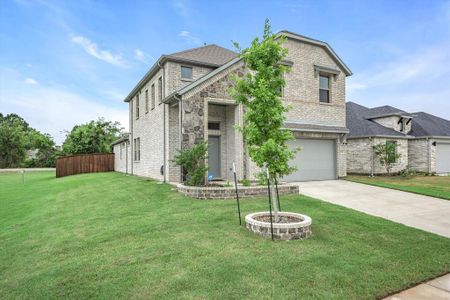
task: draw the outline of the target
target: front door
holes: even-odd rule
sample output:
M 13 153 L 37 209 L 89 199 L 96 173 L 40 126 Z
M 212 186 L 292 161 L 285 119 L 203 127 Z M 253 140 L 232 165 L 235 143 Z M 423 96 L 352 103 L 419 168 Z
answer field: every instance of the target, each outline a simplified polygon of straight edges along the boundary
M 208 178 L 216 179 L 221 177 L 220 170 L 220 136 L 209 136 L 208 139 Z

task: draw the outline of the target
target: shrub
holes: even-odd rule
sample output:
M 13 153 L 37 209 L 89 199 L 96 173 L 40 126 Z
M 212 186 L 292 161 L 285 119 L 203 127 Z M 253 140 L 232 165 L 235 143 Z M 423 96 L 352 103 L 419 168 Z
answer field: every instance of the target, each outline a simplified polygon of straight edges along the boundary
M 246 179 L 242 179 L 244 180 L 241 180 L 242 185 L 247 187 L 251 185 L 251 184 L 250 180 Z
M 185 185 L 194 186 L 203 185 L 205 181 L 205 175 L 208 169 L 208 168 L 205 164 L 205 160 L 207 157 L 207 153 L 208 149 L 207 144 L 208 143 L 202 142 L 195 145 L 191 148 L 182 150 L 178 150 L 178 153 L 173 161 L 177 165 L 182 167 L 183 175 L 183 181 Z

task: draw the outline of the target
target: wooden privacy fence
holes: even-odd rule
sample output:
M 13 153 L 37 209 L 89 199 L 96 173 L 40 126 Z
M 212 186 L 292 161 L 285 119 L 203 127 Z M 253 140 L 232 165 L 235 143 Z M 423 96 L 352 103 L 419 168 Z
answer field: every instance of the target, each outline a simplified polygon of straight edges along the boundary
M 114 171 L 114 153 L 99 153 L 97 154 L 84 154 L 68 156 L 58 157 L 56 163 L 56 177 L 61 177 L 84 173 L 103 172 Z

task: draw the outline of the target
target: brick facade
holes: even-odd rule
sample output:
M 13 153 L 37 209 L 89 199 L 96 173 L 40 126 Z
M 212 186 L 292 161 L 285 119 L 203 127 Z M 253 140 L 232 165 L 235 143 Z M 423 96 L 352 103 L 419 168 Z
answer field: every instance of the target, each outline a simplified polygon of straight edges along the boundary
M 174 165 L 172 161 L 178 149 L 185 149 L 201 141 L 207 140 L 209 134 L 218 134 L 222 135 L 221 160 L 221 176 L 225 179 L 232 179 L 231 166 L 234 160 L 239 180 L 244 178 L 255 179 L 257 169 L 246 155 L 242 134 L 235 130 L 234 125 L 243 125 L 243 107 L 235 104 L 228 94 L 228 89 L 232 86 L 231 74 L 241 76 L 246 72 L 242 61 L 237 62 L 196 86 L 180 96 L 182 103 L 159 104 L 158 79 L 163 78 L 163 98 L 184 86 L 211 72 L 213 68 L 191 65 L 193 69 L 193 80 L 181 80 L 181 64 L 168 60 L 159 71 L 145 83 L 129 103 L 130 119 L 130 144 L 131 158 L 133 158 L 133 140 L 140 137 L 141 151 L 141 160 L 131 159 L 130 172 L 137 175 L 176 182 L 180 181 L 180 168 Z M 286 85 L 283 91 L 283 101 L 292 107 L 286 115 L 288 121 L 318 125 L 340 126 L 345 128 L 345 73 L 334 58 L 321 46 L 290 39 L 289 38 L 285 46 L 289 49 L 288 58 L 293 64 L 290 72 L 285 75 Z M 345 138 L 340 134 L 318 133 L 296 133 L 296 137 L 309 137 L 336 140 L 337 176 L 342 177 L 346 175 L 346 161 Z M 316 65 L 334 70 L 338 73 L 330 77 L 330 103 L 319 103 L 319 73 L 315 70 Z M 145 90 L 151 99 L 151 85 L 155 83 L 156 93 L 156 104 L 154 109 L 145 110 Z M 222 123 L 220 132 L 208 132 L 208 119 L 218 120 Z M 140 116 L 136 119 L 136 95 L 139 95 Z M 161 168 L 165 165 L 164 175 L 161 175 Z M 166 129 L 164 134 L 164 123 Z

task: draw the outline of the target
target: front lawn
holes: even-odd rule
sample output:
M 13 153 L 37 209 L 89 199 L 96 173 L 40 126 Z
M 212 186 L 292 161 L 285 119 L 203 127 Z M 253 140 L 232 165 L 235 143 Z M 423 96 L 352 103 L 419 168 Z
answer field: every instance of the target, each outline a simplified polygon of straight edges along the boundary
M 363 176 L 349 176 L 345 178 L 351 181 L 368 184 L 405 191 L 426 195 L 450 200 L 450 176 L 414 176 L 410 177 L 392 176 L 377 176 L 373 177 Z
M 78 298 L 117 298 L 174 299 L 178 298 L 215 299 L 269 298 L 310 299 L 364 299 L 380 297 L 450 271 L 450 239 L 438 236 L 307 197 L 295 195 L 282 197 L 282 209 L 307 214 L 313 218 L 313 236 L 306 241 L 273 242 L 256 236 L 237 224 L 235 201 L 204 201 L 189 199 L 174 192 L 171 186 L 116 173 L 104 173 L 80 175 L 55 179 L 52 172 L 26 174 L 24 185 L 19 174 L 0 174 L 0 298 Z M 242 200 L 241 207 L 244 214 L 267 209 L 267 199 Z

